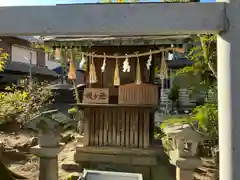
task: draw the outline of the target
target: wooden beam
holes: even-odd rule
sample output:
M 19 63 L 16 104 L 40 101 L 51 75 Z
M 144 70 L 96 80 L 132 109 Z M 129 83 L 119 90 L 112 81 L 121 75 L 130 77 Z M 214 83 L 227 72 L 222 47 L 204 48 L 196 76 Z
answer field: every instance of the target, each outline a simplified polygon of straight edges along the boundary
M 76 46 L 115 46 L 137 46 L 156 45 L 160 45 L 181 44 L 185 43 L 185 39 L 180 39 L 171 39 L 153 40 L 114 40 L 96 41 L 85 40 L 79 41 L 49 41 L 45 42 L 45 44 L 52 45 L 59 45 L 59 44 L 67 46 L 71 45 Z
M 0 7 L 0 22 L 1 26 L 0 31 L 0 36 L 7 36 L 20 35 L 24 36 L 33 35 L 118 35 L 156 35 L 196 33 L 217 33 L 224 30 L 225 4 L 223 3 L 142 3 L 138 4 L 92 4 L 70 5 L 44 6 Z

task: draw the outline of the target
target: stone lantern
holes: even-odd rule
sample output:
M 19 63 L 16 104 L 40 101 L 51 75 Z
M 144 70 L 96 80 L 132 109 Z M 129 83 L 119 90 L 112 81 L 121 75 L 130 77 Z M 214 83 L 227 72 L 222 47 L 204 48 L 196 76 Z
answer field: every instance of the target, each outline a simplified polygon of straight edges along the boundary
M 37 116 L 30 121 L 34 121 L 34 125 L 35 123 L 38 131 L 38 145 L 31 148 L 31 152 L 39 157 L 40 157 L 40 167 L 39 180 L 58 180 L 58 162 L 57 157 L 58 155 L 62 149 L 62 147 L 60 143 L 61 138 L 59 122 L 54 118 L 54 114 L 55 114 L 59 111 L 55 110 L 52 110 L 50 111 L 46 111 Z
M 194 175 L 194 170 L 201 165 L 201 160 L 199 156 L 198 155 L 198 148 L 200 143 L 204 140 L 203 136 L 189 126 L 190 125 L 184 124 L 186 125 L 176 125 L 164 128 L 164 133 L 167 134 L 169 140 L 171 144 L 172 149 L 168 152 L 171 160 L 171 163 L 176 166 L 176 179 L 179 180 L 193 180 L 194 178 L 193 173 Z
M 178 155 L 178 157 L 193 157 L 198 155 L 198 150 L 199 142 L 200 144 L 203 140 L 203 137 L 197 132 L 189 127 L 185 128 L 184 128 L 178 132 L 174 135 L 174 140 L 176 144 L 176 148 Z

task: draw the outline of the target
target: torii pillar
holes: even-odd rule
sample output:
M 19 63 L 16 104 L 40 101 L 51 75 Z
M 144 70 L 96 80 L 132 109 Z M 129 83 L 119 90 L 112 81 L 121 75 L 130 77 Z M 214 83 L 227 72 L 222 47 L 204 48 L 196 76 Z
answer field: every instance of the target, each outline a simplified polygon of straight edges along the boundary
M 218 91 L 219 125 L 219 138 L 220 160 L 220 180 L 240 180 L 240 114 L 240 0 L 228 0 L 226 7 L 226 31 L 219 34 L 217 40 L 218 73 Z

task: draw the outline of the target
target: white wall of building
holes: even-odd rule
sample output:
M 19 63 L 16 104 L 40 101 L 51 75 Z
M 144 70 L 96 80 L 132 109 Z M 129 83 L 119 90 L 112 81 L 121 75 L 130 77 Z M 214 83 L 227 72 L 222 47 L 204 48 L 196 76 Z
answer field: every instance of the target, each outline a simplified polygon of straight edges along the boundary
M 51 70 L 56 68 L 60 66 L 60 63 L 54 60 L 51 60 L 49 54 L 47 53 L 45 53 L 45 63 L 49 70 L 50 68 Z
M 30 63 L 28 59 L 29 58 L 29 54 L 32 53 L 32 64 L 36 65 L 37 63 L 37 52 L 33 50 L 32 50 L 29 48 L 22 47 L 17 45 L 12 45 L 11 50 L 12 51 L 11 56 L 11 60 L 16 62 L 20 62 L 29 64 Z

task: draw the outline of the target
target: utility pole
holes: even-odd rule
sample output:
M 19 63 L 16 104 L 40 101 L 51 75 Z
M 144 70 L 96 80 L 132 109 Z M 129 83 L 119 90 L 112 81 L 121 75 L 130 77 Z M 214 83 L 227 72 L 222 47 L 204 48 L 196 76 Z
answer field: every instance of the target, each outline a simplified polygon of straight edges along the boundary
M 29 58 L 28 58 L 30 66 L 29 67 L 29 79 L 30 87 L 32 87 L 32 82 L 33 84 L 32 79 L 32 52 L 29 53 Z

